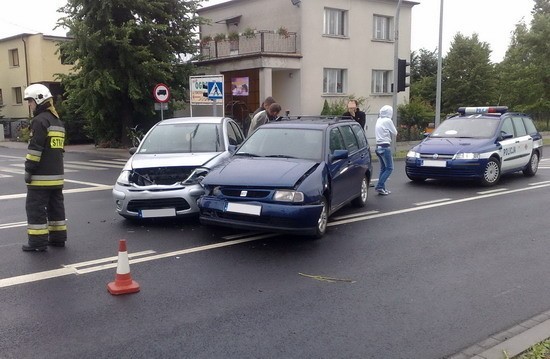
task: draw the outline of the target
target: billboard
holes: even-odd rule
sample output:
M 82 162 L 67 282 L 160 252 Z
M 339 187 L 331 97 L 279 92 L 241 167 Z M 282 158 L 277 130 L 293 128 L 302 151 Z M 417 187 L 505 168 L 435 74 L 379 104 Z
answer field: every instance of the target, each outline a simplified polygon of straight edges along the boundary
M 223 87 L 224 75 L 207 75 L 203 76 L 190 76 L 190 105 L 211 105 L 213 101 L 208 98 L 208 82 L 221 82 Z M 224 89 L 221 89 L 222 94 Z

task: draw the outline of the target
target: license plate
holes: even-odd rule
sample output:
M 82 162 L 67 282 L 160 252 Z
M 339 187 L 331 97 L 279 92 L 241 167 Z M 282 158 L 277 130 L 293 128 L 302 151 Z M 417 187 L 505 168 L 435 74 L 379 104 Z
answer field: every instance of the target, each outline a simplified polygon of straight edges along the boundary
M 238 203 L 228 203 L 227 205 L 226 212 L 230 212 L 237 213 L 259 216 L 261 212 L 261 206 L 257 205 L 244 204 Z
M 423 160 L 422 166 L 427 167 L 446 167 L 446 161 L 430 160 Z
M 161 209 L 151 209 L 141 210 L 140 214 L 142 218 L 166 217 L 172 217 L 176 216 L 176 213 L 175 208 L 165 208 Z

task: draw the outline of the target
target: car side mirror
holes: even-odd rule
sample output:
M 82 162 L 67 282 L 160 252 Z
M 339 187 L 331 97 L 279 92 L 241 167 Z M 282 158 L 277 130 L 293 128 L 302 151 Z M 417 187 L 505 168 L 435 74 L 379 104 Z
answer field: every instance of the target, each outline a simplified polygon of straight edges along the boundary
M 501 139 L 504 140 L 508 139 L 513 138 L 513 134 L 510 134 L 505 132 L 501 132 Z
M 334 162 L 341 159 L 347 159 L 349 155 L 349 151 L 347 150 L 335 150 L 331 156 L 331 162 Z
M 132 155 L 136 153 L 137 149 L 137 147 L 132 147 L 129 149 L 129 153 Z
M 228 150 L 231 154 L 235 153 L 236 150 L 238 146 L 236 145 L 230 145 L 228 146 Z

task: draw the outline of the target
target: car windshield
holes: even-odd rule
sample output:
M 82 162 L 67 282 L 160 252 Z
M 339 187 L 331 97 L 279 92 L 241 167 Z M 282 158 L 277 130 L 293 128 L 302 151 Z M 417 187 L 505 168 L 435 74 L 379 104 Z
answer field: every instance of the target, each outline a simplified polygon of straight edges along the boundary
M 323 131 L 314 129 L 282 128 L 260 128 L 247 139 L 236 153 L 237 156 L 255 156 L 268 157 L 297 158 L 313 160 L 317 162 L 322 161 L 323 151 Z
M 499 118 L 467 117 L 457 117 L 455 118 L 450 118 L 442 122 L 432 133 L 429 137 L 446 138 L 490 138 L 494 136 L 499 123 Z
M 138 153 L 154 154 L 165 153 L 185 153 L 208 152 L 221 152 L 223 147 L 221 136 L 222 132 L 220 124 L 202 123 L 183 123 L 181 124 L 157 125 L 143 140 Z

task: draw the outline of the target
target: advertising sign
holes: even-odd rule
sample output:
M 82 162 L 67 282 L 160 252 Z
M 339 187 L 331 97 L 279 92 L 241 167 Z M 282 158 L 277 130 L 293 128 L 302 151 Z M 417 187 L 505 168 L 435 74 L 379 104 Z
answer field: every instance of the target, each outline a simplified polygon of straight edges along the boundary
M 221 88 L 217 88 L 223 95 L 223 87 L 224 75 L 205 75 L 203 76 L 190 76 L 190 105 L 212 105 L 212 100 L 207 97 L 209 96 L 208 89 L 208 83 L 221 83 Z

